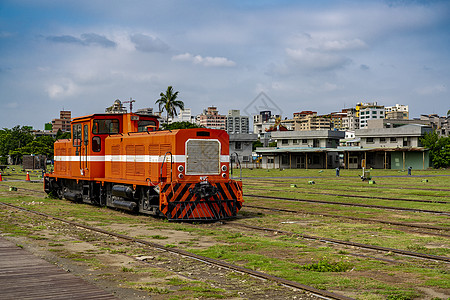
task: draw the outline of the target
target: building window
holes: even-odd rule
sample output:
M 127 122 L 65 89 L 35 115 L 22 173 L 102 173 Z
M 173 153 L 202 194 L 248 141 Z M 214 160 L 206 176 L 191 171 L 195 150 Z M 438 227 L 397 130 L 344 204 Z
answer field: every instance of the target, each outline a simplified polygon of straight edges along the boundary
M 373 137 L 368 137 L 367 139 L 366 137 L 366 142 L 369 143 L 374 143 L 374 141 Z
M 299 140 L 297 139 L 293 139 L 293 144 L 299 144 Z
M 285 154 L 281 156 L 281 163 L 284 165 L 288 165 L 289 163 L 289 159 L 288 155 Z
M 302 139 L 302 144 L 307 144 L 308 143 L 307 139 Z
M 289 140 L 285 139 L 282 140 L 282 145 L 288 145 L 289 144 Z
M 267 163 L 274 163 L 274 157 L 272 156 L 273 157 L 268 157 L 267 159 Z
M 240 142 L 235 142 L 235 149 L 237 150 L 241 150 L 242 148 L 242 143 Z
M 380 143 L 386 143 L 386 138 L 384 137 L 380 137 Z
M 391 144 L 392 143 L 398 142 L 397 141 L 396 137 L 391 137 L 390 140 Z

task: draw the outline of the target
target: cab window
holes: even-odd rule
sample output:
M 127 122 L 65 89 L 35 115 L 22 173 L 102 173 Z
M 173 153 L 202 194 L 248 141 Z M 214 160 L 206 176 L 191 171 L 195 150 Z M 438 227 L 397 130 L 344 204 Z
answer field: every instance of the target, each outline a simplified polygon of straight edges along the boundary
M 97 119 L 99 120 L 94 120 L 93 125 L 92 133 L 95 134 L 112 134 L 119 133 L 119 120 L 115 119 Z
M 72 137 L 73 146 L 77 147 L 80 146 L 81 146 L 81 134 L 82 130 L 81 128 L 81 124 L 76 124 L 72 126 Z
M 138 132 L 151 131 L 156 130 L 155 125 L 156 127 L 156 122 L 152 120 L 141 120 L 139 121 L 138 122 Z
M 94 136 L 92 139 L 92 151 L 95 152 L 100 152 L 101 150 L 101 138 L 97 136 Z

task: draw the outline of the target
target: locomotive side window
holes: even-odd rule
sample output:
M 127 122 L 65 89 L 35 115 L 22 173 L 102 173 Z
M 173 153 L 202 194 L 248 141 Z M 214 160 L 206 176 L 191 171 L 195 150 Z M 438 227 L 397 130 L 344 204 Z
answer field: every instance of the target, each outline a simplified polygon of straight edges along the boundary
M 152 126 L 156 126 L 156 122 L 151 120 L 141 120 L 139 121 L 138 122 L 138 132 L 151 131 L 156 130 L 155 127 L 151 127 Z M 148 127 L 149 125 L 150 127 Z
M 94 136 L 92 139 L 92 151 L 95 152 L 100 152 L 101 150 L 101 138 L 97 136 Z
M 96 119 L 98 120 L 94 120 L 93 125 L 92 133 L 95 134 L 110 134 L 119 133 L 119 120 L 115 119 Z
M 88 145 L 88 125 L 84 125 L 84 134 L 83 132 L 84 136 L 84 145 Z
M 81 145 L 81 124 L 74 124 L 72 128 L 72 137 L 73 146 L 77 147 Z

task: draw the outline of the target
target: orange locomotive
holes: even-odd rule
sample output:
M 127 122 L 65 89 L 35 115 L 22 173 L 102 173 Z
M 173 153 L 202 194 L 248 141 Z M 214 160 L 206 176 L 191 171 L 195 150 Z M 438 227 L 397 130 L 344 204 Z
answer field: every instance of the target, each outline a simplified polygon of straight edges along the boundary
M 96 114 L 72 119 L 72 139 L 55 141 L 54 152 L 54 172 L 44 176 L 44 188 L 47 193 L 51 193 L 59 197 L 78 202 L 83 202 L 155 215 L 165 216 L 170 220 L 220 220 L 235 216 L 243 204 L 242 182 L 229 179 L 229 136 L 225 131 L 205 128 L 160 131 L 158 119 L 152 115 L 126 114 Z

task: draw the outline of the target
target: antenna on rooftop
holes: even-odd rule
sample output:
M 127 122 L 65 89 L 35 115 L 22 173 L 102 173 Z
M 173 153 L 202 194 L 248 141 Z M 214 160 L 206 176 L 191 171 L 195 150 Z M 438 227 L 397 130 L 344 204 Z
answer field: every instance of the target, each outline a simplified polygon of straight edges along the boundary
M 132 113 L 132 110 L 133 102 L 136 102 L 136 100 L 133 100 L 130 96 L 130 100 L 129 101 L 125 101 L 122 103 L 130 103 L 130 113 Z

